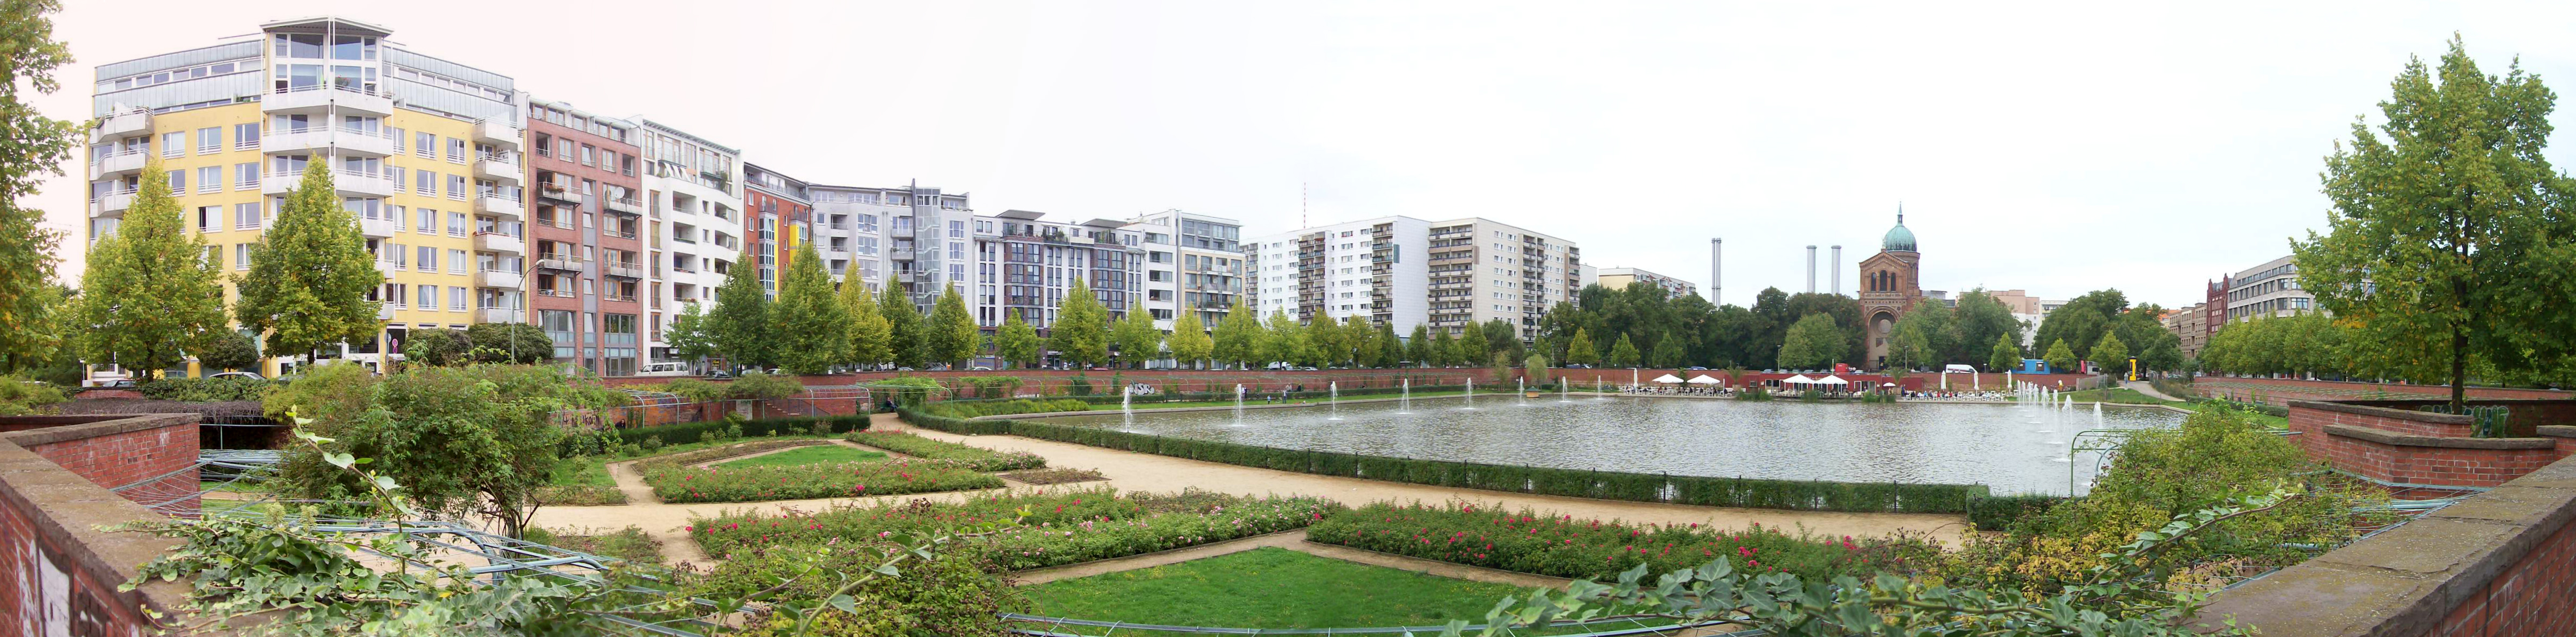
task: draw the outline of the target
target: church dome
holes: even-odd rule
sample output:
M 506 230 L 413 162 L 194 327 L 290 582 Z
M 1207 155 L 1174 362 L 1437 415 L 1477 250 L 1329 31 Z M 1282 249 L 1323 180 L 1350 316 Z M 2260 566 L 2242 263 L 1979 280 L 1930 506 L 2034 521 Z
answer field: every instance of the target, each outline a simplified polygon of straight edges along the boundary
M 1886 233 L 1882 242 L 1883 251 L 1895 251 L 1914 252 L 1918 251 L 1916 238 L 1910 230 L 1903 225 L 1902 212 L 1898 214 L 1897 224 Z

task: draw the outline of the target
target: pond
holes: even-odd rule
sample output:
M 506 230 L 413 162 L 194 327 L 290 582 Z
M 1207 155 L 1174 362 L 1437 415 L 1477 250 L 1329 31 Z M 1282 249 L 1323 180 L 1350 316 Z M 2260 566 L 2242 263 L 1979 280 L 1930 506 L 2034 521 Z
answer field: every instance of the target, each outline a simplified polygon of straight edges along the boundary
M 2071 478 L 2079 495 L 2092 478 L 2097 457 L 2088 451 L 2069 457 L 2070 442 L 2083 430 L 2174 426 L 2184 414 L 2153 408 L 2106 407 L 2097 423 L 2092 408 L 2055 409 L 2003 404 L 1802 402 L 1634 397 L 1519 398 L 1505 394 L 1476 397 L 1471 410 L 1460 398 L 1341 404 L 1336 421 L 1329 406 L 1136 414 L 1131 418 L 1116 413 L 1046 419 L 1053 422 L 1274 447 L 1439 460 L 1684 475 L 1856 482 L 1981 483 L 1997 493 L 2068 493 Z

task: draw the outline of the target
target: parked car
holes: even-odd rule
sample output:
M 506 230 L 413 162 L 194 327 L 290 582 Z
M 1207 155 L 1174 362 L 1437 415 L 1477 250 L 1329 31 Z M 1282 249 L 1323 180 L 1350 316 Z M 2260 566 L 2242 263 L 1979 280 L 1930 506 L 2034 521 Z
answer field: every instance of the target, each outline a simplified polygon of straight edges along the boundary
M 972 367 L 970 371 L 993 371 L 993 367 L 978 365 Z
M 1709 369 L 1701 366 L 1692 366 L 1684 368 L 1685 370 L 1694 371 L 1705 371 Z
M 721 369 L 715 369 L 708 372 L 705 377 L 709 379 L 729 379 L 733 378 L 733 374 Z
M 259 374 L 254 372 L 238 371 L 227 371 L 208 375 L 207 378 L 241 378 L 266 379 Z

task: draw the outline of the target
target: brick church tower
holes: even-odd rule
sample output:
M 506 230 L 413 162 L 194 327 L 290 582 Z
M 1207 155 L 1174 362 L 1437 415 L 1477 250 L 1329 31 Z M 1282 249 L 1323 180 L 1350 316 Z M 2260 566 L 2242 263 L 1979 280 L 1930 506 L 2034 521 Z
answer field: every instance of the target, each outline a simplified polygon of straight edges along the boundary
M 1883 236 L 1881 251 L 1861 261 L 1858 268 L 1860 278 L 1858 302 L 1863 319 L 1869 367 L 1883 368 L 1890 348 L 1895 323 L 1922 298 L 1919 277 L 1920 256 L 1915 236 L 1903 223 L 1901 205 L 1897 214 L 1897 224 Z

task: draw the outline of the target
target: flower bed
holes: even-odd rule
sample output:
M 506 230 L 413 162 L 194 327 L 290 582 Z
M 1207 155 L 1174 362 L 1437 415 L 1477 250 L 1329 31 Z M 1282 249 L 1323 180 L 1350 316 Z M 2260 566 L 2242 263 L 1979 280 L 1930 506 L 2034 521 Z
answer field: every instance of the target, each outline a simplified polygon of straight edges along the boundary
M 1815 583 L 1840 575 L 1864 576 L 1881 571 L 1906 571 L 1928 563 L 1940 551 L 1938 544 L 1919 538 L 1830 539 L 1791 534 L 1757 525 L 1747 530 L 1727 531 L 1697 526 L 1634 525 L 1523 510 L 1514 512 L 1458 503 L 1436 506 L 1378 503 L 1332 516 L 1309 527 L 1309 540 L 1401 555 L 1533 574 L 1607 581 L 1641 563 L 1656 573 L 1697 566 L 1723 556 L 1738 569 L 1755 573 L 1788 572 Z
M 898 460 L 796 465 L 698 469 L 688 465 L 769 448 L 815 444 L 812 440 L 762 442 L 662 456 L 638 462 L 634 466 L 660 499 L 672 503 L 736 502 L 839 497 L 856 497 L 1003 487 L 1001 479 L 982 474 L 966 463 L 942 460 Z
M 979 471 L 1005 471 L 1045 467 L 1045 459 L 1034 454 L 1018 451 L 1004 452 L 925 438 L 906 432 L 861 432 L 849 433 L 844 439 L 856 443 L 924 459 L 949 460 L 969 463 Z
M 737 562 L 756 562 L 772 547 L 831 543 L 839 539 L 923 532 L 990 521 L 1008 521 L 1022 509 L 1029 511 L 1020 526 L 984 540 L 997 564 L 1005 570 L 1021 570 L 1139 554 L 1304 527 L 1341 510 L 1328 500 L 1306 497 L 1250 498 L 1191 490 L 1178 494 L 1119 493 L 1108 486 L 1022 495 L 983 494 L 962 503 L 936 504 L 923 500 L 866 507 L 839 507 L 824 512 L 742 513 L 693 520 L 686 531 L 710 553 Z M 728 571 L 720 567 L 715 576 L 723 577 Z

